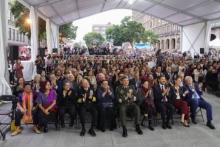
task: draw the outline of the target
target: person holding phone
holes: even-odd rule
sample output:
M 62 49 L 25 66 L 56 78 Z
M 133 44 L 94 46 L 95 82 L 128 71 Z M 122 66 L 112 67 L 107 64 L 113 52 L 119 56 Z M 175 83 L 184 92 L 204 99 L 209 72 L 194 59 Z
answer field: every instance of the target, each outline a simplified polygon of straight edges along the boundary
M 64 81 L 63 85 L 63 89 L 62 89 L 61 93 L 58 93 L 57 102 L 59 116 L 61 123 L 61 127 L 64 128 L 65 126 L 64 120 L 64 116 L 67 112 L 70 116 L 70 121 L 69 126 L 72 127 L 74 123 L 74 118 L 76 113 L 75 108 L 75 95 L 71 89 L 70 88 L 70 82 L 68 81 Z
M 94 96 L 94 92 L 90 85 L 88 80 L 86 79 L 82 79 L 81 83 L 81 87 L 79 89 L 77 99 L 77 107 L 80 119 L 81 125 L 82 125 L 82 129 L 80 133 L 80 136 L 84 136 L 86 132 L 85 126 L 85 122 L 86 112 L 89 112 L 91 115 L 91 126 L 88 132 L 91 136 L 96 136 L 96 134 L 94 130 L 94 128 L 96 124 L 97 115 L 96 104 L 96 97 Z

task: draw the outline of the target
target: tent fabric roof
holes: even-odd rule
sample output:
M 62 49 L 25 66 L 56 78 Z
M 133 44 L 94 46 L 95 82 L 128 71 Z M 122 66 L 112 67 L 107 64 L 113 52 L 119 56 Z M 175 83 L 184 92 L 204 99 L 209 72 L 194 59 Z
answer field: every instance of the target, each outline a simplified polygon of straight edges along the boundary
M 154 16 L 173 23 L 183 26 L 210 20 L 214 20 L 220 18 L 220 0 L 132 0 L 135 2 L 131 5 L 129 4 L 129 0 L 22 0 L 27 3 L 37 8 L 39 12 L 49 18 L 54 22 L 59 25 L 60 25 L 74 21 L 74 20 L 89 16 L 94 14 L 113 9 L 130 9 L 138 11 L 144 13 L 148 15 Z

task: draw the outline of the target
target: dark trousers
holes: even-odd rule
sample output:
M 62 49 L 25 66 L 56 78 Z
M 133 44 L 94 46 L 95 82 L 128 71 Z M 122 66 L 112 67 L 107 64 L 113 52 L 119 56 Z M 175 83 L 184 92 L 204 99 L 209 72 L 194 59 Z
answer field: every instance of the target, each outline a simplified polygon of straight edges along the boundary
M 99 120 L 98 125 L 100 126 L 97 126 L 101 129 L 105 129 L 107 124 L 108 124 L 110 129 L 112 129 L 116 127 L 115 113 L 114 108 L 115 107 L 104 107 L 100 106 L 99 109 Z
M 126 117 L 128 113 L 134 117 L 135 117 L 135 125 L 139 125 L 140 115 L 140 110 L 139 106 L 135 103 L 130 103 L 132 104 L 121 104 L 119 108 L 120 117 L 121 123 L 122 126 L 126 127 Z
M 162 102 L 162 103 L 157 104 L 157 106 L 156 106 L 161 115 L 161 116 L 163 123 L 169 123 L 169 122 L 172 118 L 173 116 L 174 108 L 172 104 L 166 102 Z
M 198 107 L 200 107 L 206 110 L 207 120 L 207 121 L 211 121 L 213 119 L 212 114 L 212 106 L 206 101 L 202 98 L 198 99 L 192 99 L 188 101 L 188 103 L 190 106 L 191 116 L 192 120 L 195 120 L 196 115 L 196 111 Z
M 92 103 L 86 103 L 84 104 L 79 104 L 78 108 L 78 112 L 80 119 L 80 123 L 81 121 L 82 128 L 85 128 L 85 124 L 86 112 L 89 112 L 91 115 L 91 128 L 92 128 L 96 125 L 97 115 L 96 105 Z
M 141 112 L 144 116 L 144 114 L 148 114 L 148 120 L 151 121 L 152 120 L 154 115 L 155 115 L 156 112 L 155 107 L 154 107 L 151 105 L 145 104 L 147 103 L 142 103 L 140 107 L 141 108 Z
M 20 126 L 21 124 L 21 120 L 24 114 L 23 114 L 19 109 L 15 111 L 15 126 Z M 34 125 L 38 125 L 39 121 L 38 116 L 37 115 L 38 111 L 39 110 L 35 109 L 33 110 L 32 111 L 32 115 L 33 123 Z
M 37 112 L 39 126 L 43 127 L 47 127 L 48 126 L 48 122 L 54 122 L 57 127 L 58 121 L 58 113 L 53 111 L 54 112 L 49 112 L 49 115 L 47 115 L 40 109 L 38 109 L 38 114 Z
M 74 119 L 76 115 L 75 108 L 75 106 L 70 106 L 72 107 L 59 107 L 58 114 L 59 112 L 59 118 L 61 122 L 62 125 L 64 125 L 64 117 L 66 113 L 69 114 L 70 118 L 70 124 L 73 124 L 74 123 Z

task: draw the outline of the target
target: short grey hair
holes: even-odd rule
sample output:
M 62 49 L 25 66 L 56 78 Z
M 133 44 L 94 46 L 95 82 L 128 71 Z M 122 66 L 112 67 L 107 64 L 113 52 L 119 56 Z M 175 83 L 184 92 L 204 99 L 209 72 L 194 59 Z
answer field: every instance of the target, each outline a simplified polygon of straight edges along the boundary
M 187 82 L 193 78 L 190 76 L 186 76 L 185 78 L 185 82 Z

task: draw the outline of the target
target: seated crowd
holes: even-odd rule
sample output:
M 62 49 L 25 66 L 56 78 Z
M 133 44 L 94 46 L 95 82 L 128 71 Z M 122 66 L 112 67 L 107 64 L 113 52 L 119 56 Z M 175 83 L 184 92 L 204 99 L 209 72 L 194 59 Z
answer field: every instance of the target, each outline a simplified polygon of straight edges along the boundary
M 154 127 L 153 121 L 159 113 L 162 121 L 161 125 L 163 129 L 172 129 L 172 123 L 174 114 L 178 111 L 181 116 L 180 120 L 182 127 L 190 127 L 190 119 L 193 124 L 197 124 L 196 117 L 197 107 L 206 110 L 207 120 L 206 125 L 211 129 L 216 129 L 212 123 L 212 107 L 203 96 L 203 91 L 206 85 L 204 70 L 207 74 L 215 70 L 219 70 L 220 66 L 219 62 L 214 61 L 210 62 L 205 59 L 202 59 L 193 63 L 189 64 L 187 60 L 183 58 L 176 60 L 172 57 L 168 57 L 161 63 L 152 68 L 148 64 L 150 61 L 146 59 L 138 60 L 106 60 L 92 59 L 76 56 L 72 56 L 67 59 L 60 57 L 56 57 L 56 62 L 47 57 L 47 61 L 38 57 L 36 62 L 37 72 L 33 81 L 24 81 L 22 72 L 16 75 L 17 82 L 14 88 L 14 93 L 19 99 L 15 115 L 15 120 L 16 130 L 11 134 L 14 136 L 22 132 L 21 121 L 25 123 L 33 123 L 33 130 L 35 133 L 48 132 L 48 124 L 51 119 L 55 122 L 55 126 L 65 128 L 65 113 L 69 114 L 69 126 L 73 127 L 75 121 L 79 118 L 81 125 L 80 137 L 86 135 L 86 128 L 85 124 L 88 118 L 91 124 L 88 133 L 92 136 L 96 136 L 95 128 L 103 132 L 107 129 L 113 130 L 116 129 L 119 121 L 122 128 L 122 136 L 125 137 L 128 135 L 127 130 L 127 117 L 134 118 L 135 131 L 139 134 L 143 134 L 141 127 L 146 118 L 148 121 L 148 128 L 153 131 Z

